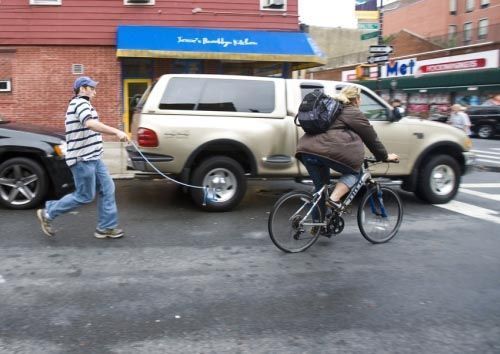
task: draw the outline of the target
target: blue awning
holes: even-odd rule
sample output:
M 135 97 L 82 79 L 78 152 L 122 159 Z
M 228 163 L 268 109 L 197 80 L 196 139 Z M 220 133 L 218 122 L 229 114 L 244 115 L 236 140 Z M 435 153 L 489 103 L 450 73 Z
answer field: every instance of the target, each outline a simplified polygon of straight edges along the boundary
M 117 57 L 169 58 L 202 59 L 260 61 L 287 62 L 302 68 L 319 66 L 325 64 L 325 58 L 307 34 L 300 32 L 281 32 L 195 28 L 164 27 L 156 26 L 138 26 L 126 25 L 117 27 Z

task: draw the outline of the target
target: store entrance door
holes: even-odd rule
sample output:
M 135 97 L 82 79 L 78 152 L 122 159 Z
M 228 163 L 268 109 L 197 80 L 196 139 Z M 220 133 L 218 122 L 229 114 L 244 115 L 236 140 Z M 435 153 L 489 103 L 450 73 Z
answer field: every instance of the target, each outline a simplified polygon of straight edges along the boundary
M 134 110 L 142 95 L 146 90 L 151 83 L 151 79 L 125 79 L 123 82 L 124 91 L 123 92 L 124 98 L 123 96 L 124 108 L 123 121 L 124 131 L 130 134 L 130 130 L 132 123 L 132 121 Z

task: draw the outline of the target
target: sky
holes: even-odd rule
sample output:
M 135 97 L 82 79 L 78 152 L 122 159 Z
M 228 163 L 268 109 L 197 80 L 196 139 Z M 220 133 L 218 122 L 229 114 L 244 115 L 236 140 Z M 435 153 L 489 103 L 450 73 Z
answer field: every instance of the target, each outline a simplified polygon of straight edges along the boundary
M 332 27 L 357 28 L 357 22 L 354 11 L 355 7 L 355 0 L 299 0 L 299 16 L 301 22 L 313 26 Z M 384 0 L 384 5 L 394 2 L 396 0 Z

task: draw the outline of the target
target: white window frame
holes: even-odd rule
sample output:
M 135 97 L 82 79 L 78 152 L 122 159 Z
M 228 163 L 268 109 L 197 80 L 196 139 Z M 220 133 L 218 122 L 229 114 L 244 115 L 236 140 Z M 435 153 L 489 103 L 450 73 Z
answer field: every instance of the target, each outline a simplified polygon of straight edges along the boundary
M 123 0 L 123 4 L 127 6 L 151 6 L 155 5 L 155 0 L 148 0 L 148 2 L 132 2 L 129 0 Z
M 486 38 L 488 34 L 488 30 L 489 24 L 488 18 L 483 18 L 478 20 L 478 39 L 482 39 Z M 486 25 L 481 26 L 481 23 L 486 23 Z M 484 33 L 480 33 L 482 32 L 483 29 L 484 31 Z
M 450 13 L 455 14 L 456 14 L 457 10 L 457 0 L 449 0 L 449 9 Z
M 62 5 L 62 0 L 30 0 L 29 3 L 31 5 Z
M 260 0 L 260 10 L 263 11 L 280 11 L 282 12 L 287 11 L 287 0 L 264 0 Z M 283 3 L 283 8 L 270 8 L 264 6 L 268 6 L 270 2 L 274 2 L 272 1 L 280 2 L 282 1 Z
M 481 8 L 484 8 L 489 6 L 490 4 L 490 0 L 481 0 L 480 3 Z
M 472 40 L 472 22 L 465 22 L 463 26 L 463 38 L 464 42 L 468 42 Z M 467 31 L 466 29 L 466 26 L 469 25 L 470 25 L 470 27 Z M 465 34 L 469 33 L 468 34 L 468 35 Z
M 0 92 L 10 92 L 12 91 L 11 86 L 11 80 L 0 80 L 0 83 L 5 83 L 7 84 L 5 89 L 0 88 Z
M 465 0 L 466 2 L 465 11 L 468 12 L 472 12 L 474 10 L 475 6 L 475 1 L 477 0 Z
M 448 39 L 454 39 L 456 37 L 457 33 L 457 26 L 455 25 L 449 25 L 448 28 Z

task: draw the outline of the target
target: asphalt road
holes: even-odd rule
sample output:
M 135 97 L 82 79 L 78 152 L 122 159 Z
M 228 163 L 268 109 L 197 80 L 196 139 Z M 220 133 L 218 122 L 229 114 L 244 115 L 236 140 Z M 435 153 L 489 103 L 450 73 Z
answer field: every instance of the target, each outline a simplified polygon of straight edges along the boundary
M 253 181 L 241 206 L 231 213 L 202 213 L 175 186 L 162 180 L 117 180 L 117 200 L 126 237 L 119 240 L 98 240 L 93 237 L 96 215 L 95 204 L 56 220 L 57 236 L 49 240 L 41 233 L 33 211 L 0 211 L 0 353 L 487 353 L 500 353 L 500 174 L 484 167 L 464 178 L 463 188 L 450 207 L 422 204 L 410 194 L 401 192 L 405 207 L 405 217 L 399 234 L 389 244 L 373 245 L 362 239 L 357 227 L 354 214 L 346 217 L 346 228 L 342 234 L 332 239 L 323 238 L 305 253 L 288 255 L 275 248 L 267 235 L 267 217 L 272 204 L 284 192 L 293 188 L 310 188 L 287 181 Z M 488 150 L 494 158 L 500 141 L 475 141 L 475 149 Z

